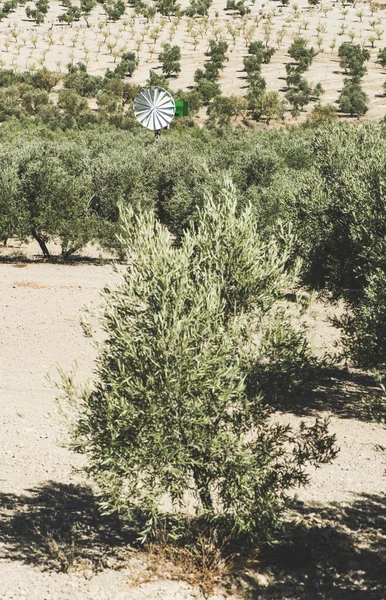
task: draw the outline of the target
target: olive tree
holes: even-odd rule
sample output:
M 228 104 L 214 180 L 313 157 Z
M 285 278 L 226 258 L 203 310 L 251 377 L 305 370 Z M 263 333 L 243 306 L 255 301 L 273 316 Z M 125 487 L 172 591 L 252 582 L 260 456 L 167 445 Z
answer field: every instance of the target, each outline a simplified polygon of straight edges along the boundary
M 7 146 L 3 146 L 1 150 L 0 159 L 0 239 L 6 241 L 9 237 L 14 237 L 22 240 L 27 238 L 27 230 L 28 217 L 21 202 L 20 187 L 20 181 L 17 168 L 18 160 L 17 151 L 12 151 Z
M 181 66 L 180 62 L 181 58 L 181 51 L 178 45 L 171 46 L 170 44 L 164 44 L 163 49 L 158 58 L 162 64 L 162 72 L 168 77 L 174 76 L 178 76 L 181 70 Z
M 91 179 L 87 165 L 87 155 L 74 143 L 64 143 L 60 144 L 37 142 L 27 146 L 18 163 L 18 175 L 20 183 L 20 203 L 27 220 L 25 234 L 34 238 L 39 244 L 44 255 L 49 256 L 47 243 L 52 237 L 57 237 L 61 240 L 62 252 L 65 258 L 84 245 L 94 237 L 95 213 L 89 210 L 89 204 L 91 197 Z
M 152 213 L 134 214 L 133 210 L 122 211 L 123 231 L 121 239 L 131 260 L 116 289 L 107 286 L 102 322 L 107 338 L 100 344 L 93 386 L 76 391 L 67 376 L 63 382 L 66 396 L 79 404 L 74 433 L 76 449 L 88 455 L 87 471 L 97 482 L 102 492 L 101 505 L 105 512 L 117 512 L 126 519 L 142 516 L 142 540 L 156 532 L 166 514 L 161 505 L 167 495 L 175 506 L 183 505 L 187 495 L 194 499 L 198 517 L 221 533 L 234 538 L 266 538 L 275 526 L 292 487 L 307 482 L 304 465 L 329 461 L 335 454 L 333 439 L 322 422 L 292 430 L 289 426 L 271 423 L 270 408 L 261 395 L 255 374 L 267 360 L 266 348 L 283 342 L 291 328 L 293 317 L 285 302 L 285 294 L 294 282 L 294 274 L 287 270 L 288 253 L 273 240 L 260 239 L 253 210 L 249 205 L 238 215 L 235 191 L 229 183 L 224 183 L 222 197 L 208 199 L 195 228 L 186 231 L 178 247 L 174 247 L 169 231 L 157 221 Z M 297 331 L 291 347 L 305 347 L 302 335 Z
M 359 117 L 365 114 L 368 110 L 368 95 L 363 90 L 360 84 L 361 83 L 354 78 L 352 79 L 345 79 L 343 88 L 339 98 L 339 106 L 342 112 L 350 114 L 352 116 L 356 115 Z

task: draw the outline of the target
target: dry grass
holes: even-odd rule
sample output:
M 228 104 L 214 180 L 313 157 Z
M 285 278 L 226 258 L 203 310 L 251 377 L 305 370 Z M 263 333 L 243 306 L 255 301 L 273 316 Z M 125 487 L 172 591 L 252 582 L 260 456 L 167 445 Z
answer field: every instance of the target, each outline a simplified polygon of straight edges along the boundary
M 35 289 L 43 289 L 51 287 L 49 286 L 38 282 L 28 281 L 23 281 L 19 282 L 15 282 L 14 287 L 21 287 Z
M 236 561 L 236 555 L 228 555 L 211 540 L 201 534 L 196 541 L 195 545 L 183 547 L 173 545 L 165 539 L 159 539 L 157 543 L 149 544 L 146 549 L 149 565 L 153 573 L 160 577 L 164 577 L 167 572 L 171 578 L 185 581 L 194 586 L 199 586 L 206 597 L 211 594 L 218 583 L 234 572 Z

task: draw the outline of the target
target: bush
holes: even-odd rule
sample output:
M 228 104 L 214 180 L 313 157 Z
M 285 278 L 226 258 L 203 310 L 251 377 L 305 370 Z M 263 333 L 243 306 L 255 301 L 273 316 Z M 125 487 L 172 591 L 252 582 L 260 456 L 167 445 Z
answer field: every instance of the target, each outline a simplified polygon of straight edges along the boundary
M 137 68 L 138 64 L 138 60 L 134 52 L 128 51 L 130 52 L 123 53 L 122 55 L 120 64 L 112 72 L 109 68 L 106 72 L 105 76 L 107 79 L 118 78 L 122 79 L 126 76 L 131 77 Z
M 126 8 L 125 3 L 121 0 L 114 1 L 110 0 L 106 0 L 108 1 L 103 2 L 103 6 L 110 21 L 118 21 L 124 13 Z
M 291 58 L 296 62 L 295 68 L 297 72 L 301 73 L 306 71 L 310 66 L 315 55 L 315 50 L 312 48 L 307 48 L 307 40 L 300 37 L 296 37 L 293 43 L 289 48 L 288 53 Z M 286 68 L 288 72 L 288 70 L 286 64 Z
M 368 71 L 364 65 L 364 62 L 370 59 L 370 54 L 368 50 L 363 48 L 358 44 L 356 45 L 350 42 L 343 42 L 339 48 L 338 55 L 340 59 L 340 66 L 351 76 L 361 78 Z
M 164 44 L 163 50 L 159 55 L 159 60 L 162 64 L 162 71 L 167 77 L 171 77 L 173 75 L 178 76 L 181 70 L 181 66 L 180 62 L 181 56 L 181 51 L 178 45 L 172 46 L 169 44 Z
M 386 143 L 381 129 L 367 125 L 362 128 L 352 128 L 345 124 L 320 128 L 312 137 L 310 153 L 313 157 L 313 166 L 297 177 L 297 182 L 293 182 L 294 198 L 288 202 L 289 218 L 295 222 L 298 235 L 297 255 L 303 257 L 305 278 L 315 287 L 327 285 L 335 298 L 342 297 L 352 305 L 359 301 L 367 284 L 367 277 L 383 266 L 383 257 L 385 253 L 386 223 L 384 207 L 385 193 L 382 181 L 386 166 Z
M 67 11 L 58 17 L 58 21 L 61 23 L 66 23 L 72 25 L 75 21 L 79 21 L 81 17 L 82 13 L 80 8 L 76 6 L 73 6 L 71 2 L 69 2 Z
M 249 45 L 248 49 L 248 53 L 257 59 L 261 63 L 268 64 L 272 57 L 275 52 L 275 49 L 264 46 L 263 42 L 259 41 L 254 41 Z
M 360 83 L 354 79 L 346 79 L 344 83 L 343 89 L 339 97 L 339 106 L 341 111 L 349 114 L 352 116 L 356 115 L 359 117 L 365 114 L 368 109 L 368 97 L 361 87 Z
M 303 423 L 296 433 L 285 425 L 274 425 L 269 421 L 270 409 L 263 401 L 253 379 L 256 362 L 264 362 L 264 352 L 254 340 L 263 333 L 268 337 L 272 322 L 282 321 L 285 310 L 284 291 L 293 283 L 293 275 L 285 271 L 288 255 L 280 252 L 275 241 L 263 242 L 259 237 L 251 207 L 236 216 L 236 201 L 233 189 L 226 185 L 223 198 L 210 201 L 200 215 L 200 227 L 185 234 L 178 249 L 173 248 L 169 233 L 149 215 L 135 216 L 132 211 L 125 214 L 124 243 L 130 256 L 130 265 L 116 291 L 107 288 L 103 323 L 108 339 L 100 348 L 96 380 L 92 390 L 84 389 L 79 402 L 75 440 L 76 448 L 88 455 L 87 471 L 95 478 L 103 493 L 101 505 L 105 512 L 117 512 L 126 519 L 142 516 L 142 539 L 148 538 L 162 526 L 164 515 L 160 506 L 168 495 L 176 506 L 183 505 L 187 494 L 195 498 L 199 518 L 216 530 L 219 543 L 226 536 L 232 539 L 268 538 L 277 524 L 291 487 L 308 482 L 304 465 L 329 461 L 335 453 L 333 437 L 328 435 L 325 422 L 306 427 Z M 64 379 L 65 392 L 75 399 L 69 380 Z M 275 334 L 280 345 L 279 326 Z
M 205 78 L 201 78 L 198 82 L 196 89 L 201 98 L 204 105 L 208 105 L 213 98 L 220 95 L 221 93 L 220 85 L 217 82 L 208 80 Z
M 80 96 L 91 97 L 95 97 L 98 91 L 102 88 L 104 83 L 102 77 L 89 75 L 85 63 L 79 62 L 75 64 L 69 63 L 67 67 L 68 71 L 63 80 L 63 84 L 64 88 L 75 90 Z
M 361 295 L 350 307 L 350 313 L 346 313 L 339 324 L 342 330 L 342 343 L 347 355 L 353 360 L 354 364 L 364 369 L 377 369 L 386 370 L 386 273 L 384 269 L 379 269 L 367 275 L 366 284 Z
M 203 16 L 207 15 L 210 7 L 212 3 L 212 0 L 190 0 L 188 8 L 184 11 L 187 16 L 193 17 L 197 15 L 199 16 Z
M 379 49 L 378 57 L 378 61 L 384 69 L 385 67 L 386 69 L 386 47 L 380 50 Z
M 178 0 L 156 0 L 156 7 L 158 12 L 163 15 L 167 16 L 174 15 L 178 12 L 180 7 L 177 1 Z
M 242 99 L 235 96 L 226 96 L 218 95 L 213 100 L 208 109 L 207 113 L 209 118 L 207 122 L 212 123 L 216 122 L 220 126 L 229 126 L 231 123 L 231 119 L 237 115 L 243 110 L 245 101 Z
M 307 118 L 307 122 L 306 124 L 312 127 L 333 123 L 337 121 L 337 111 L 333 105 L 323 105 L 317 104 L 312 110 Z

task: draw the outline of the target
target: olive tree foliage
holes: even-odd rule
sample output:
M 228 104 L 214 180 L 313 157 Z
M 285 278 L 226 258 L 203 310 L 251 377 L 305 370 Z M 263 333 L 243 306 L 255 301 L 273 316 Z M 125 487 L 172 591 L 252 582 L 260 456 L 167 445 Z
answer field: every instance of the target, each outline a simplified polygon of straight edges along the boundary
M 310 66 L 316 53 L 313 48 L 307 48 L 307 40 L 297 35 L 288 51 L 289 56 L 296 62 L 288 63 L 285 66 L 287 75 L 286 80 L 288 88 L 286 95 L 287 99 L 293 107 L 291 112 L 293 116 L 297 116 L 302 109 L 313 99 L 318 100 L 324 92 L 320 82 L 313 88 L 302 75 Z
M 339 48 L 338 55 L 340 59 L 340 65 L 350 76 L 360 78 L 364 76 L 368 69 L 364 65 L 365 61 L 370 60 L 370 55 L 369 51 L 358 44 L 354 44 L 351 42 L 343 42 Z
M 359 117 L 366 113 L 368 109 L 368 97 L 361 87 L 360 81 L 367 71 L 363 63 L 371 57 L 368 50 L 349 42 L 343 42 L 339 48 L 340 66 L 350 75 L 351 79 L 345 79 L 343 88 L 339 98 L 339 104 L 342 112 L 349 113 L 352 117 L 355 113 Z
M 185 9 L 184 13 L 188 16 L 193 17 L 197 15 L 199 16 L 203 16 L 207 15 L 210 7 L 212 3 L 212 0 L 190 0 L 189 6 Z
M 37 240 L 45 256 L 50 255 L 46 244 L 49 238 L 56 234 L 61 241 L 62 253 L 67 256 L 87 243 L 93 237 L 95 224 L 94 215 L 88 210 L 91 197 L 91 180 L 88 168 L 84 166 L 85 156 L 81 149 L 76 148 L 76 144 L 42 145 L 38 143 L 30 146 L 18 164 L 18 174 L 20 181 L 20 200 L 25 210 L 28 214 L 28 234 Z
M 18 176 L 17 159 L 13 154 L 10 158 L 7 148 L 2 147 L 0 157 L 0 239 L 5 241 L 9 238 L 13 236 L 23 240 L 27 239 L 27 226 L 26 228 L 27 215 L 21 204 L 20 197 L 20 181 Z
M 386 253 L 386 221 L 384 208 L 386 197 L 386 144 L 383 129 L 368 124 L 360 128 L 352 128 L 347 125 L 331 126 L 317 132 L 312 141 L 312 151 L 314 166 L 306 173 L 300 174 L 290 215 L 298 232 L 297 254 L 303 258 L 304 278 L 315 287 L 327 287 L 335 298 L 343 298 L 349 310 L 341 322 L 343 333 L 343 344 L 349 357 L 359 366 L 366 368 L 386 368 L 386 348 L 384 327 L 386 310 L 385 299 L 386 272 L 384 257 Z
M 71 377 L 63 380 L 65 395 L 77 404 L 77 418 L 74 431 L 75 449 L 88 455 L 87 472 L 94 477 L 101 490 L 101 506 L 107 512 L 117 512 L 125 519 L 142 518 L 142 540 L 154 535 L 166 516 L 161 507 L 166 495 L 176 507 L 183 506 L 187 496 L 194 499 L 198 517 L 222 534 L 235 538 L 266 538 L 275 528 L 291 487 L 308 482 L 304 465 L 328 461 L 335 455 L 334 438 L 327 433 L 327 424 L 319 421 L 308 427 L 303 424 L 295 431 L 288 426 L 275 424 L 269 420 L 271 409 L 261 395 L 256 375 L 262 363 L 275 358 L 264 353 L 267 345 L 281 347 L 283 329 L 290 328 L 291 316 L 283 295 L 294 283 L 295 273 L 287 270 L 288 252 L 272 240 L 260 240 L 252 207 L 248 206 L 239 215 L 234 187 L 226 180 L 220 198 L 209 198 L 201 213 L 198 227 L 186 231 L 178 248 L 174 247 L 169 231 L 157 221 L 152 213 L 137 215 L 131 210 L 124 211 L 122 240 L 131 259 L 118 287 L 105 289 L 105 305 L 102 321 L 107 340 L 100 344 L 93 386 L 77 391 L 71 384 Z
M 0 146 L 1 171 L 0 176 L 0 239 L 12 237 L 22 240 L 34 238 L 39 244 L 44 256 L 50 256 L 49 242 L 56 239 L 61 244 L 62 254 L 65 259 L 91 241 L 103 247 L 120 252 L 120 247 L 116 239 L 119 222 L 118 204 L 122 202 L 132 205 L 138 210 L 147 207 L 154 207 L 155 192 L 147 194 L 141 182 L 142 156 L 132 148 L 128 151 L 122 147 L 105 151 L 90 151 L 84 144 L 71 141 L 50 142 L 38 140 L 22 144 Z
M 167 77 L 176 76 L 180 73 L 181 69 L 180 58 L 181 60 L 181 51 L 178 45 L 171 46 L 170 44 L 164 44 L 163 49 L 158 58 L 162 64 L 162 71 Z
M 350 114 L 350 116 L 356 115 L 358 118 L 363 115 L 368 111 L 368 96 L 362 88 L 359 81 L 355 78 L 349 79 L 345 79 L 343 88 L 339 98 L 339 105 L 342 112 Z

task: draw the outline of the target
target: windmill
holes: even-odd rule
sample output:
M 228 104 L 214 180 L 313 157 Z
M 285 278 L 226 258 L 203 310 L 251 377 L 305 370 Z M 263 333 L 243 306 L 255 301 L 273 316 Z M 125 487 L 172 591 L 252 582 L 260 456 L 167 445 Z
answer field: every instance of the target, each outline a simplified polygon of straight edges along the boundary
M 134 99 L 134 114 L 139 123 L 146 128 L 155 132 L 156 140 L 159 137 L 161 129 L 166 129 L 174 117 L 176 109 L 174 100 L 170 93 L 163 88 L 155 87 L 149 87 L 141 90 L 140 94 Z

